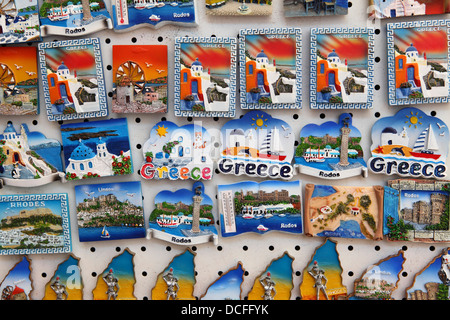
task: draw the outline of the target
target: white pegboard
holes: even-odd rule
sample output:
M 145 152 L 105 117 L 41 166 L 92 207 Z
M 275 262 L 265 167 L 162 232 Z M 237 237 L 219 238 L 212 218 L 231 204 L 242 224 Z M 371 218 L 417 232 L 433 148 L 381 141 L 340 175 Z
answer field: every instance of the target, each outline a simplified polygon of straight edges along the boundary
M 121 181 L 141 181 L 144 198 L 145 221 L 147 225 L 149 215 L 154 208 L 154 197 L 161 190 L 176 190 L 180 188 L 191 188 L 192 181 L 143 181 L 137 172 L 143 160 L 141 147 L 148 138 L 151 127 L 163 118 L 181 125 L 193 119 L 177 118 L 173 115 L 173 102 L 174 38 L 178 36 L 198 36 L 237 37 L 240 29 L 247 28 L 280 27 L 301 27 L 303 36 L 302 64 L 303 70 L 303 110 L 272 110 L 267 112 L 290 123 L 298 141 L 301 128 L 308 123 L 321 123 L 325 121 L 337 121 L 339 114 L 346 111 L 332 110 L 309 110 L 309 39 L 311 27 L 375 27 L 375 85 L 373 109 L 365 110 L 349 110 L 353 115 L 353 124 L 360 130 L 363 137 L 361 143 L 367 160 L 370 153 L 371 140 L 370 133 L 372 125 L 378 118 L 394 115 L 400 107 L 389 107 L 387 101 L 387 62 L 385 28 L 387 21 L 378 21 L 375 25 L 367 19 L 367 0 L 351 0 L 348 16 L 336 16 L 293 18 L 284 18 L 282 0 L 274 0 L 272 16 L 260 17 L 233 17 L 207 16 L 201 0 L 196 0 L 198 26 L 193 28 L 166 26 L 157 30 L 145 27 L 128 32 L 115 33 L 112 29 L 87 36 L 100 37 L 107 91 L 112 91 L 112 46 L 118 44 L 164 44 L 168 46 L 169 64 L 169 110 L 167 114 L 132 114 L 126 115 L 110 114 L 108 118 L 126 117 L 128 122 L 132 156 L 135 173 L 129 176 L 102 178 L 88 183 L 103 183 Z M 197 275 L 194 295 L 199 298 L 219 276 L 220 271 L 225 272 L 241 261 L 247 273 L 242 286 L 243 298 L 247 295 L 258 275 L 263 272 L 271 261 L 279 257 L 286 251 L 295 259 L 293 263 L 293 287 L 291 299 L 298 299 L 304 269 L 315 251 L 326 239 L 277 232 L 271 232 L 265 235 L 247 234 L 229 238 L 219 238 L 218 247 L 212 243 L 191 247 L 196 253 L 195 263 Z M 70 181 L 65 184 L 57 182 L 38 188 L 16 188 L 7 186 L 0 190 L 1 194 L 68 192 L 74 255 L 79 258 L 84 288 L 84 299 L 90 300 L 99 274 L 103 272 L 112 259 L 127 248 L 134 253 L 135 275 L 136 279 L 135 294 L 137 299 L 151 299 L 151 291 L 155 284 L 158 274 L 163 271 L 174 256 L 184 252 L 185 247 L 153 239 L 141 239 L 79 243 L 78 238 L 74 186 L 80 184 L 88 184 L 84 181 Z M 403 249 L 406 257 L 403 274 L 393 295 L 395 299 L 404 299 L 405 289 L 411 285 L 415 275 L 449 243 L 431 244 L 334 238 L 341 261 L 343 281 L 349 293 L 353 293 L 353 284 L 369 266 Z M 30 255 L 33 285 L 31 299 L 40 300 L 44 295 L 44 288 L 55 272 L 57 265 L 66 259 L 68 254 Z M 44 132 L 50 138 L 61 140 L 58 122 L 47 121 L 43 98 L 41 94 L 41 114 L 37 116 L 26 116 L 10 118 L 16 124 L 27 123 L 31 130 Z M 370 174 L 368 178 L 359 177 L 331 181 L 298 174 L 294 178 L 302 181 L 303 188 L 306 183 L 341 185 L 386 185 L 386 181 L 396 177 Z M 218 184 L 227 184 L 247 180 L 245 176 L 235 176 L 215 174 L 212 180 L 204 182 L 206 193 L 215 200 Z M 450 124 L 448 105 L 421 105 L 420 108 L 429 114 L 434 111 L 438 117 Z M 15 256 L 0 256 L 0 279 L 4 278 L 21 257 Z M 228 119 L 201 119 L 205 128 L 220 128 Z M 402 21 L 440 19 L 446 16 L 427 16 L 398 19 Z M 236 118 L 243 114 L 238 101 Z M 0 124 L 1 133 L 8 119 L 4 118 Z M 65 37 L 48 37 L 43 41 L 51 41 Z M 216 199 L 214 213 L 218 217 Z M 247 179 L 257 181 L 262 179 Z

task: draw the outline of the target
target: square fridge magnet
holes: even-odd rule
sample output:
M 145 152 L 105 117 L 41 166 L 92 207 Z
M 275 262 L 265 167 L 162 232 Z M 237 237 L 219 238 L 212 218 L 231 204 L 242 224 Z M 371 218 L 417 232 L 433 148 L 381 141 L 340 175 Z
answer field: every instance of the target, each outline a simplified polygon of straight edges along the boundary
M 148 113 L 167 112 L 167 74 L 168 70 L 167 57 L 167 45 L 114 45 L 113 50 L 113 85 L 112 112 L 117 113 Z
M 380 19 L 404 17 L 425 15 L 444 14 L 450 12 L 450 0 L 368 0 L 368 8 L 369 18 L 374 19 Z
M 448 64 L 450 55 L 449 46 L 449 32 L 450 20 L 432 20 L 428 21 L 417 21 L 405 23 L 391 23 L 387 25 L 388 76 L 388 96 L 390 105 L 403 105 L 437 103 L 447 103 L 449 99 L 449 79 Z
M 18 0 L 0 0 L 0 44 L 7 44 L 28 42 L 41 40 L 39 25 L 40 25 L 39 19 L 38 4 L 37 0 L 22 1 Z
M 40 68 L 47 114 L 49 120 L 54 121 L 107 116 L 108 110 L 99 38 L 90 38 L 88 39 L 80 39 L 39 43 L 39 54 Z
M 272 4 L 273 0 L 250 0 L 246 1 L 236 0 L 205 0 L 206 12 L 209 15 L 234 16 L 244 16 L 248 15 L 255 16 L 266 16 L 272 14 Z
M 312 109 L 372 109 L 373 97 L 374 55 L 373 47 L 374 43 L 374 30 L 370 28 L 312 28 L 311 32 L 310 63 L 310 105 Z
M 329 1 L 315 0 L 283 0 L 284 13 L 285 17 L 312 17 L 323 16 L 344 15 L 348 15 L 348 0 L 333 0 Z
M 236 91 L 236 77 L 237 61 L 236 56 L 237 46 L 235 38 L 203 37 L 184 37 L 175 39 L 175 68 L 174 107 L 176 116 L 193 117 L 234 117 L 235 113 Z
M 239 44 L 240 97 L 241 109 L 301 109 L 301 86 L 302 80 L 301 55 L 302 51 L 301 44 L 301 28 L 273 28 L 269 29 L 240 29 Z

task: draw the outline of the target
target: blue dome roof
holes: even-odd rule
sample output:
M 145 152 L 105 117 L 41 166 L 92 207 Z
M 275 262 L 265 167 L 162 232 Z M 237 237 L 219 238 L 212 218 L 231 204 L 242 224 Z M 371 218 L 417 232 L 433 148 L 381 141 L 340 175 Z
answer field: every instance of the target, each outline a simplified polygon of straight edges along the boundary
M 338 57 L 339 58 L 338 54 L 334 51 L 336 50 L 334 48 L 332 52 L 328 54 L 328 57 Z
M 57 70 L 68 70 L 69 69 L 65 64 L 64 66 L 64 62 L 61 62 L 61 64 L 58 68 Z
M 200 61 L 199 62 L 197 57 L 196 59 L 197 60 L 193 62 L 192 65 L 193 66 L 197 65 L 200 66 L 202 65 Z
M 406 50 L 406 52 L 418 52 L 418 50 L 414 47 L 412 43 L 411 44 Z
M 70 158 L 74 160 L 85 160 L 94 158 L 96 155 L 93 151 L 92 149 L 87 146 L 80 140 L 80 142 L 78 146 L 72 151 Z
M 7 126 L 4 131 L 4 133 L 16 133 L 16 131 L 13 126 L 11 121 L 10 120 L 7 124 Z
M 397 132 L 397 130 L 391 127 L 385 127 L 387 128 L 383 129 L 382 133 L 391 133 L 396 134 Z
M 257 54 L 256 58 L 267 58 L 267 56 L 264 52 L 264 50 L 261 50 L 261 52 Z

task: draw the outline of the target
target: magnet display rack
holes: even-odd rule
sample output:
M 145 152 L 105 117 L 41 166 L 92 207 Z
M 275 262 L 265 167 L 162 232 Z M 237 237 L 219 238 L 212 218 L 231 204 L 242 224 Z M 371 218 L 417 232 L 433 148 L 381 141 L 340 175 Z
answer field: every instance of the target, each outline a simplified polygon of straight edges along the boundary
M 123 181 L 141 181 L 144 198 L 145 224 L 154 207 L 154 197 L 161 190 L 191 189 L 193 181 L 144 181 L 137 172 L 143 160 L 141 149 L 153 125 L 163 119 L 172 121 L 179 125 L 194 121 L 201 121 L 206 128 L 219 128 L 230 119 L 205 118 L 199 119 L 174 117 L 173 103 L 174 38 L 178 36 L 199 36 L 236 37 L 242 28 L 287 27 L 301 27 L 303 36 L 302 79 L 303 108 L 299 110 L 267 110 L 271 114 L 291 124 L 297 141 L 302 127 L 309 123 L 322 123 L 326 121 L 337 121 L 340 113 L 349 111 L 353 116 L 353 122 L 360 130 L 363 138 L 361 144 L 367 161 L 370 153 L 372 124 L 379 118 L 394 115 L 401 107 L 388 105 L 387 78 L 386 22 L 442 19 L 442 16 L 428 16 L 391 19 L 373 22 L 367 20 L 367 0 L 350 0 L 348 15 L 298 18 L 284 18 L 283 0 L 273 1 L 273 12 L 271 16 L 253 17 L 206 16 L 203 0 L 197 0 L 198 27 L 192 28 L 166 26 L 156 30 L 145 27 L 128 32 L 117 33 L 112 30 L 106 30 L 86 37 L 100 37 L 109 106 L 111 111 L 112 81 L 112 46 L 118 44 L 164 44 L 168 46 L 169 74 L 168 114 L 110 114 L 107 118 L 127 117 L 135 173 L 127 176 L 102 178 L 88 181 L 70 181 L 64 184 L 57 182 L 38 188 L 16 188 L 7 186 L 0 190 L 1 194 L 68 192 L 74 254 L 79 258 L 84 288 L 83 299 L 90 300 L 99 274 L 103 272 L 112 259 L 127 248 L 135 254 L 134 259 L 136 284 L 134 294 L 137 299 L 151 299 L 151 291 L 155 284 L 158 274 L 164 270 L 173 258 L 186 250 L 185 246 L 171 244 L 155 239 L 141 239 L 79 243 L 76 215 L 74 186 L 80 184 L 103 183 Z M 373 108 L 364 110 L 313 110 L 309 108 L 309 39 L 311 27 L 367 27 L 375 27 L 375 67 Z M 295 259 L 293 263 L 293 287 L 291 299 L 300 299 L 299 287 L 303 277 L 303 271 L 317 248 L 324 242 L 326 238 L 301 236 L 277 232 L 270 232 L 264 235 L 249 234 L 228 238 L 220 238 L 217 246 L 211 243 L 190 247 L 195 252 L 196 280 L 194 295 L 200 298 L 221 273 L 233 268 L 241 261 L 246 272 L 242 286 L 242 296 L 246 297 L 257 276 L 263 272 L 273 259 L 280 257 L 286 251 Z M 360 277 L 368 267 L 402 249 L 405 253 L 404 271 L 392 296 L 396 299 L 405 299 L 405 290 L 413 283 L 414 275 L 424 268 L 443 249 L 449 247 L 448 243 L 428 244 L 424 243 L 377 241 L 335 238 L 343 272 L 343 283 L 347 288 L 349 294 L 353 292 L 354 281 Z M 33 285 L 32 300 L 40 300 L 44 295 L 45 285 L 52 277 L 59 263 L 67 259 L 67 254 L 30 255 Z M 380 185 L 385 186 L 387 181 L 398 177 L 369 174 L 369 178 L 357 177 L 341 180 L 324 180 L 304 175 L 295 175 L 294 179 L 301 180 L 303 189 L 306 183 L 361 186 Z M 45 132 L 46 136 L 60 140 L 59 122 L 49 122 L 45 113 L 44 102 L 41 94 L 41 115 L 35 116 L 11 117 L 15 123 L 27 123 L 31 130 Z M 215 173 L 212 180 L 204 182 L 206 194 L 216 200 L 217 185 L 247 180 L 246 176 L 234 176 Z M 447 104 L 417 105 L 428 114 L 435 115 L 442 119 L 449 119 L 450 112 Z M 21 257 L 17 256 L 0 256 L 0 279 L 4 278 Z M 237 101 L 236 118 L 245 113 Z M 66 37 L 46 37 L 44 41 L 62 40 Z M 217 199 L 213 211 L 218 220 Z M 259 182 L 263 179 L 247 179 Z

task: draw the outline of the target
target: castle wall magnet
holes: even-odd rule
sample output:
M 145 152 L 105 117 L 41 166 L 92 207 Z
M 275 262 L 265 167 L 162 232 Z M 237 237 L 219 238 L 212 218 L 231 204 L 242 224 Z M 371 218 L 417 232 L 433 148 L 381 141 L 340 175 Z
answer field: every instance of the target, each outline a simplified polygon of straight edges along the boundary
M 312 109 L 367 109 L 372 108 L 373 98 L 374 56 L 374 28 L 311 28 L 311 45 L 310 52 L 311 56 L 310 73 L 310 103 Z
M 372 156 L 368 161 L 368 168 L 374 173 L 379 173 L 389 175 L 397 174 L 403 177 L 420 178 L 432 178 L 443 179 L 447 174 L 446 159 L 449 147 L 448 142 L 449 130 L 443 121 L 434 116 L 429 116 L 422 111 L 416 108 L 408 107 L 400 110 L 394 116 L 383 118 L 375 122 L 372 128 L 372 144 L 371 148 Z
M 239 54 L 240 86 L 240 103 L 242 109 L 297 109 L 301 108 L 302 99 L 301 95 L 302 83 L 302 68 L 301 64 L 302 42 L 301 28 L 272 28 L 270 29 L 241 29 L 239 36 Z
M 52 194 L 0 195 L 0 202 L 1 221 L 0 232 L 0 255 L 33 254 L 43 254 L 66 253 L 71 251 L 71 237 L 70 222 L 68 209 L 68 195 L 63 193 L 54 193 Z
M 287 0 L 283 0 L 284 16 L 288 18 L 303 17 L 333 16 L 334 15 L 348 15 L 348 0 L 322 1 L 307 1 Z
M 81 39 L 39 43 L 39 56 L 41 77 L 43 85 L 44 95 L 48 119 L 51 121 L 60 120 L 70 120 L 83 118 L 100 117 L 104 117 L 108 115 L 108 111 L 101 53 L 99 38 L 91 38 L 87 39 Z
M 104 30 L 113 28 L 113 24 L 109 13 L 103 0 L 94 0 L 84 1 L 57 3 L 50 0 L 44 0 L 39 9 L 42 36 L 56 35 L 73 36 L 81 36 Z
M 244 174 L 253 177 L 291 179 L 294 174 L 294 169 L 291 164 L 294 151 L 294 143 L 295 137 L 289 124 L 262 111 L 258 111 L 254 110 L 247 113 L 240 119 L 231 120 L 224 124 L 221 130 L 222 142 L 222 147 L 221 158 L 218 162 L 217 167 L 220 173 L 239 175 Z
M 266 16 L 272 14 L 272 0 L 259 0 L 243 1 L 243 2 L 236 0 L 229 1 L 219 0 L 205 0 L 206 12 L 208 15 L 231 16 Z
M 83 285 L 79 263 L 80 263 L 80 259 L 71 254 L 70 254 L 68 258 L 59 264 L 51 280 L 46 284 L 44 296 L 42 300 L 83 300 Z
M 113 85 L 112 112 L 117 113 L 146 113 L 167 112 L 167 93 L 168 89 L 167 82 L 168 67 L 167 60 L 167 46 L 163 45 L 113 45 Z
M 38 0 L 25 1 L 7 0 L 2 0 L 0 3 L 0 44 L 14 44 L 26 42 L 41 41 Z
M 141 183 L 136 181 L 123 182 L 75 186 L 75 191 L 79 238 L 80 242 L 89 241 L 96 241 L 141 238 L 145 238 L 146 234 L 141 187 Z
M 450 20 L 432 20 L 430 21 L 423 21 L 392 23 L 387 24 L 388 81 L 388 96 L 390 105 L 403 105 L 433 103 L 448 103 L 450 94 L 448 65 L 450 56 L 449 35 Z
M 35 115 L 39 113 L 39 96 L 38 92 L 39 88 L 37 70 L 37 51 L 35 47 L 4 47 L 0 52 L 0 66 L 1 70 L 0 81 L 0 115 Z
M 156 29 L 168 25 L 177 25 L 185 27 L 196 27 L 196 23 L 195 0 L 176 0 L 172 1 L 146 0 L 135 0 L 131 2 L 124 0 L 116 0 L 112 2 L 112 8 L 114 23 L 114 27 L 115 31 L 130 31 L 139 27 L 148 27 Z
M 192 245 L 204 243 L 211 241 L 217 244 L 218 238 L 214 216 L 212 212 L 213 207 L 213 203 L 210 197 L 205 194 L 204 185 L 198 181 L 193 184 L 192 190 L 186 189 L 179 189 L 175 192 L 167 191 L 162 191 L 157 194 L 155 198 L 155 208 L 150 215 L 149 220 L 149 228 L 148 237 L 151 237 L 182 245 Z
M 450 228 L 448 222 L 450 187 L 450 181 L 437 180 L 405 179 L 389 180 L 387 185 L 394 190 L 390 193 L 389 200 L 392 206 L 385 206 L 384 213 L 384 233 L 389 241 L 413 241 L 434 243 L 450 241 Z
M 23 256 L 19 262 L 10 270 L 6 277 L 2 280 L 0 284 L 1 296 L 1 300 L 31 300 L 30 294 L 33 290 L 33 283 L 31 277 L 31 260 L 27 256 Z
M 238 262 L 237 266 L 231 269 L 224 273 L 215 281 L 209 286 L 207 290 L 200 298 L 200 300 L 242 300 L 242 284 L 244 280 L 244 276 L 245 270 L 241 262 Z
M 185 117 L 234 117 L 235 113 L 236 94 L 237 50 L 236 38 L 200 37 L 184 37 L 175 39 L 175 64 L 174 105 L 175 115 Z
M 383 187 L 379 186 L 367 187 L 337 186 L 319 185 L 307 184 L 305 190 L 305 213 L 304 211 L 305 234 L 313 236 L 352 238 L 379 240 L 383 238 L 382 222 L 383 220 L 383 206 L 384 192 Z
M 367 178 L 368 172 L 363 156 L 363 150 L 360 144 L 362 136 L 359 130 L 352 125 L 352 116 L 346 112 L 340 115 L 337 123 L 330 121 L 324 123 L 320 125 L 313 124 L 309 124 L 302 128 L 300 135 L 300 142 L 295 150 L 294 165 L 300 173 L 327 179 L 341 179 L 361 175 Z
M 72 180 L 131 174 L 133 170 L 128 132 L 127 119 L 125 118 L 114 119 L 75 123 L 70 123 L 61 125 L 61 130 L 64 153 L 64 159 L 66 175 L 66 180 Z
M 206 129 L 197 123 L 185 125 L 180 127 L 169 121 L 161 121 L 154 126 L 150 132 L 150 137 L 143 146 L 143 150 L 144 162 L 140 170 L 140 175 L 145 179 L 157 179 L 184 180 L 188 179 L 197 180 L 211 180 L 213 173 L 213 163 L 211 155 L 212 143 L 211 137 Z
M 218 200 L 220 217 L 221 233 L 222 237 L 228 237 L 237 235 L 248 232 L 255 232 L 261 234 L 272 231 L 281 231 L 302 234 L 302 214 L 301 185 L 301 181 L 265 181 L 260 183 L 248 181 L 227 185 L 218 185 Z
M 0 184 L 18 187 L 32 187 L 39 186 L 59 180 L 66 182 L 61 157 L 61 145 L 59 141 L 46 138 L 42 133 L 35 131 L 29 131 L 27 124 L 21 124 L 19 133 L 14 127 L 12 122 L 8 121 L 7 125 L 0 137 Z

